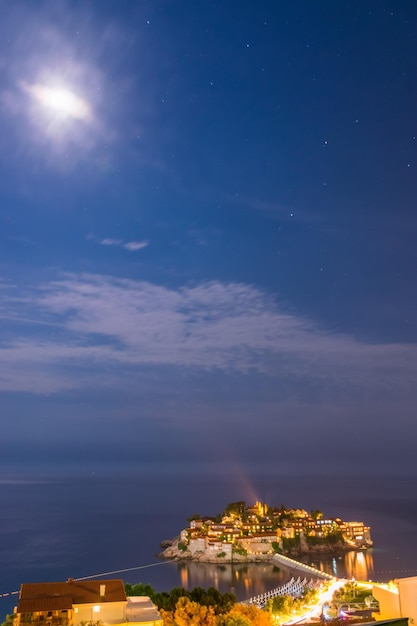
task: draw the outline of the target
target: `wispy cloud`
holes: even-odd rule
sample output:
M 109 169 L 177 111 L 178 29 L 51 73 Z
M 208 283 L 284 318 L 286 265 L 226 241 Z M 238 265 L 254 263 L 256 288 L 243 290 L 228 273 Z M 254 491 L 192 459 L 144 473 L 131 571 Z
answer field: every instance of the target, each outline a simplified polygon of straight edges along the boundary
M 417 374 L 417 346 L 404 344 L 370 344 L 346 335 L 332 333 L 303 317 L 290 313 L 271 296 L 251 285 L 216 281 L 173 289 L 150 283 L 97 275 L 69 275 L 61 280 L 38 286 L 29 293 L 5 292 L 2 314 L 6 335 L 0 346 L 0 390 L 16 389 L 41 393 L 88 386 L 114 385 L 122 378 L 149 367 L 193 368 L 203 371 L 215 369 L 247 376 L 255 373 L 279 384 L 287 383 L 299 390 L 299 395 L 310 384 L 320 385 L 327 397 L 344 389 L 371 389 L 373 393 L 390 390 L 394 392 L 412 392 Z
M 132 241 L 130 242 L 126 242 L 126 243 L 122 245 L 122 247 L 129 251 L 137 251 L 142 249 L 148 246 L 150 242 L 146 241 L 137 242 L 133 241 Z
M 250 210 L 267 218 L 280 221 L 297 222 L 309 224 L 320 221 L 320 216 L 315 212 L 293 207 L 283 204 L 278 201 L 265 200 L 240 194 L 226 196 L 227 201 L 236 206 L 242 206 Z
M 113 239 L 108 238 L 101 240 L 99 243 L 106 246 L 120 246 L 122 243 L 122 241 L 117 239 Z
M 138 251 L 149 246 L 149 241 L 143 240 L 145 241 L 130 241 L 126 242 L 122 240 L 116 239 L 105 238 L 100 241 L 101 244 L 107 246 L 115 246 L 123 248 L 128 251 L 133 252 Z

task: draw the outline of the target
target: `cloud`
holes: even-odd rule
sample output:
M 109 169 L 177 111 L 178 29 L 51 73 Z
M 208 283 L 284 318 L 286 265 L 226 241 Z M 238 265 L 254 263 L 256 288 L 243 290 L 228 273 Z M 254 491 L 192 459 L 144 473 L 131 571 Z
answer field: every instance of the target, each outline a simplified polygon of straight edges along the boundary
M 137 251 L 142 249 L 148 246 L 149 242 L 148 241 L 144 241 L 138 242 L 132 241 L 124 244 L 123 245 L 124 248 L 129 251 Z
M 102 240 L 99 242 L 103 245 L 110 246 L 118 246 L 122 245 L 122 240 L 112 239 L 107 238 Z
M 141 242 L 136 241 L 124 242 L 123 240 L 106 238 L 100 241 L 101 244 L 107 246 L 116 246 L 121 247 L 128 251 L 132 252 L 140 250 L 148 246 L 150 241 L 139 241 Z
M 298 209 L 292 208 L 279 202 L 269 201 L 239 194 L 225 196 L 226 200 L 236 206 L 243 206 L 270 219 L 281 221 L 298 222 L 308 224 L 320 221 L 320 216 L 311 210 L 307 211 L 302 209 Z
M 155 368 L 186 368 L 200 372 L 223 371 L 225 375 L 258 377 L 303 398 L 314 385 L 328 398 L 342 394 L 362 393 L 381 394 L 413 394 L 417 368 L 417 347 L 412 344 L 370 344 L 347 335 L 333 333 L 304 317 L 289 312 L 269 294 L 251 285 L 216 281 L 173 288 L 146 282 L 90 274 L 74 275 L 35 287 L 29 292 L 4 291 L 2 315 L 6 339 L 0 345 L 0 389 L 45 393 L 76 388 L 112 386 Z

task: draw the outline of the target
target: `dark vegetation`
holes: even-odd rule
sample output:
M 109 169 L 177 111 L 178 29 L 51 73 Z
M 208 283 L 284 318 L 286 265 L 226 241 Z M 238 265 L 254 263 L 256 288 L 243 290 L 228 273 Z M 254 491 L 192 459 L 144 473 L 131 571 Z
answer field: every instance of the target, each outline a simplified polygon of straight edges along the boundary
M 231 593 L 225 593 L 223 594 L 216 589 L 212 587 L 206 590 L 200 587 L 197 587 L 190 591 L 180 587 L 175 587 L 169 592 L 156 592 L 151 585 L 139 583 L 134 585 L 127 583 L 125 589 L 127 596 L 135 596 L 142 595 L 149 596 L 152 601 L 159 609 L 163 609 L 167 611 L 174 611 L 179 599 L 185 597 L 194 602 L 196 602 L 202 606 L 209 606 L 213 608 L 216 615 L 229 612 L 236 602 L 236 597 Z

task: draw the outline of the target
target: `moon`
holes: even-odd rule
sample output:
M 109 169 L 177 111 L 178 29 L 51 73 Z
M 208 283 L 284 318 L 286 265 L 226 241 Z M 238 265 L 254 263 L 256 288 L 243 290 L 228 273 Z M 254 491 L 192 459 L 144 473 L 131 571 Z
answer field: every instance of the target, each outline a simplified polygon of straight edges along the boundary
M 38 104 L 43 108 L 50 111 L 56 117 L 62 120 L 74 119 L 75 120 L 88 120 L 91 115 L 90 108 L 85 100 L 80 97 L 74 92 L 67 88 L 50 86 L 39 84 L 35 84 L 26 86 L 27 90 Z

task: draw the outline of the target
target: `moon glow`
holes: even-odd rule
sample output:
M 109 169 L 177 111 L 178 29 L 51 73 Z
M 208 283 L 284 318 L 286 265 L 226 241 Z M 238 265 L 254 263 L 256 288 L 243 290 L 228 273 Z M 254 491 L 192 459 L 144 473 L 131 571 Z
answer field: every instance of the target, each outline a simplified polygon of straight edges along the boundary
M 70 90 L 65 88 L 57 88 L 36 84 L 28 87 L 28 90 L 37 102 L 39 104 L 46 109 L 51 111 L 55 116 L 63 120 L 71 119 L 86 120 L 90 117 L 90 110 L 88 105 L 85 101 Z

